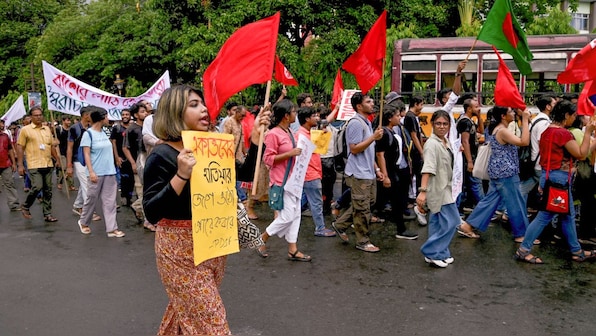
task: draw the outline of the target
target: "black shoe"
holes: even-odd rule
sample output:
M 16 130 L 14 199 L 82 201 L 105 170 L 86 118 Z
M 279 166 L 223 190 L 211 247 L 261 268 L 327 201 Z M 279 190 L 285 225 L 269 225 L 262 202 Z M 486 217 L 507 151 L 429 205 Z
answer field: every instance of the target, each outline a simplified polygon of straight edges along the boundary
M 412 232 L 408 230 L 406 230 L 404 231 L 396 234 L 395 237 L 399 239 L 414 240 L 418 238 L 418 234 Z

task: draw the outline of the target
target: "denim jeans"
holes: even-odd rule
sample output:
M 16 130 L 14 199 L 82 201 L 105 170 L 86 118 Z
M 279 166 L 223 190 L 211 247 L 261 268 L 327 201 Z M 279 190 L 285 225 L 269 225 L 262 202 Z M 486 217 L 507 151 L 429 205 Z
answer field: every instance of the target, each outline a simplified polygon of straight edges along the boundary
M 422 254 L 431 259 L 436 260 L 443 260 L 451 257 L 449 246 L 456 231 L 456 227 L 461 223 L 457 207 L 454 202 L 443 206 L 439 212 L 430 214 L 428 225 L 428 240 L 422 245 L 421 250 Z
M 489 224 L 492 216 L 499 206 L 503 201 L 511 223 L 513 236 L 516 238 L 524 236 L 528 222 L 525 205 L 519 186 L 520 180 L 518 174 L 510 177 L 495 179 L 490 179 L 488 192 L 485 196 L 478 204 L 474 210 L 466 220 L 466 222 L 481 231 L 485 231 Z
M 481 179 L 474 177 L 469 171 L 464 171 L 464 175 L 465 181 L 464 180 L 465 188 L 465 192 L 466 204 L 478 204 L 485 196 L 483 187 L 483 183 Z M 460 208 L 464 195 L 464 193 L 460 193 L 457 199 L 456 203 L 458 208 Z
M 325 224 L 323 214 L 322 186 L 322 179 L 316 179 L 311 181 L 305 181 L 303 189 L 303 199 L 305 195 L 312 214 L 313 221 L 315 225 L 315 231 L 319 231 L 325 229 Z
M 553 213 L 546 211 L 539 211 L 536 217 L 528 227 L 524 240 L 521 246 L 524 250 L 529 250 L 532 248 L 534 240 L 541 234 L 545 226 L 549 224 L 554 217 L 558 215 L 563 234 L 567 239 L 568 244 L 572 253 L 580 251 L 581 247 L 578 241 L 575 223 L 575 208 L 570 205 L 570 214 L 564 215 Z M 553 182 L 564 184 L 568 182 L 568 171 L 556 170 L 551 170 L 549 174 L 549 179 Z M 543 187 L 546 179 L 546 172 L 544 169 L 540 178 L 540 186 Z M 569 204 L 573 206 L 573 200 L 571 190 L 571 182 L 569 185 Z
M 529 193 L 531 192 L 539 181 L 541 176 L 541 171 L 539 170 L 535 170 L 535 174 L 529 178 L 525 180 L 520 183 L 520 189 L 526 205 L 527 207 L 527 202 Z

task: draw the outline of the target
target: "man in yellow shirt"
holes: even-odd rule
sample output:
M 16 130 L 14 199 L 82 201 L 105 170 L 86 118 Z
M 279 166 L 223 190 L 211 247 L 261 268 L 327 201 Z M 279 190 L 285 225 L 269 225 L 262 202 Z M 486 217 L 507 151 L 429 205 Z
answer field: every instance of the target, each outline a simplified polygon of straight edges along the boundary
M 41 190 L 44 220 L 47 222 L 55 222 L 58 220 L 51 215 L 52 207 L 52 177 L 54 162 L 53 164 L 52 157 L 56 158 L 56 165 L 59 166 L 60 161 L 49 126 L 43 126 L 43 115 L 41 107 L 37 106 L 31 109 L 29 113 L 32 118 L 32 123 L 22 128 L 17 141 L 18 173 L 22 176 L 26 173 L 23 162 L 24 155 L 27 157 L 27 164 L 32 186 L 22 207 L 22 214 L 27 219 L 32 219 L 29 209 L 34 202 Z

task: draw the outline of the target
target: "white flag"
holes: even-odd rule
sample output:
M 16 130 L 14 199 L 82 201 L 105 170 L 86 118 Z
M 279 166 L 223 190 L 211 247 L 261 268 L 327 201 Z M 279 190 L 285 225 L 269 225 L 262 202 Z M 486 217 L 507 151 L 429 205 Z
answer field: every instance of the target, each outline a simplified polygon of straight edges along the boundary
M 22 118 L 26 115 L 26 110 L 25 108 L 23 96 L 21 95 L 4 115 L 1 119 L 5 121 L 6 127 L 7 128 L 13 122 L 18 120 Z

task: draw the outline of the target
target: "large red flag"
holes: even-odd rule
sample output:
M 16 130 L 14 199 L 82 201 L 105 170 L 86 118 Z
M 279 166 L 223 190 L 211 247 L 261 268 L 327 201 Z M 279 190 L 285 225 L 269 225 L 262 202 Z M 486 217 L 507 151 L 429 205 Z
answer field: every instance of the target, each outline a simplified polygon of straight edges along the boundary
M 577 108 L 577 114 L 581 115 L 594 116 L 594 109 L 596 102 L 596 85 L 594 85 L 594 81 L 589 81 L 585 82 L 584 87 L 578 99 Z
M 341 69 L 338 69 L 337 75 L 336 75 L 334 83 L 332 95 L 331 100 L 331 109 L 334 109 L 337 104 L 341 101 L 341 97 L 343 93 L 344 88 L 342 79 L 341 74 Z
M 382 78 L 383 72 L 383 61 L 385 57 L 386 49 L 386 11 L 383 12 L 371 28 L 359 47 L 342 65 L 343 69 L 353 74 L 362 92 L 366 93 L 375 86 L 378 81 Z
M 493 48 L 499 59 L 499 66 L 494 93 L 495 101 L 496 105 L 514 108 L 525 109 L 526 105 L 518 89 L 515 81 L 509 69 L 494 46 Z
M 299 84 L 289 71 L 280 60 L 278 56 L 276 54 L 275 57 L 275 80 L 279 82 L 284 85 L 293 86 L 298 86 Z
M 280 14 L 278 11 L 275 15 L 241 27 L 231 35 L 221 48 L 214 61 L 209 65 L 204 74 L 203 79 L 205 102 L 212 120 L 217 117 L 223 104 L 233 95 L 251 85 L 269 81 L 272 77 L 275 53 L 280 18 Z
M 562 84 L 572 84 L 584 82 L 591 80 L 596 79 L 596 39 L 594 39 L 577 53 L 575 57 L 570 61 L 565 70 L 558 75 L 557 81 Z

